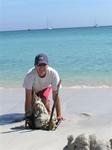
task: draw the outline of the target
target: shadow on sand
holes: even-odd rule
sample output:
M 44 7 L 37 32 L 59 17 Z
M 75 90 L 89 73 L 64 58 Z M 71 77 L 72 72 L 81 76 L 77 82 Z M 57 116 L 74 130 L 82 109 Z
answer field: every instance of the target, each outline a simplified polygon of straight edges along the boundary
M 20 122 L 24 120 L 25 118 L 23 113 L 13 113 L 9 114 L 6 114 L 0 115 L 0 124 L 1 126 L 10 124 Z M 9 129 L 7 130 L 9 131 L 4 131 L 0 133 L 5 134 L 15 132 L 25 133 L 26 132 L 30 132 L 33 130 L 27 129 L 26 130 L 24 123 L 22 125 L 18 124 L 14 124 L 14 126 Z
M 25 118 L 23 113 L 13 113 L 9 114 L 6 114 L 0 115 L 0 125 L 4 125 L 17 122 L 23 121 L 24 119 Z

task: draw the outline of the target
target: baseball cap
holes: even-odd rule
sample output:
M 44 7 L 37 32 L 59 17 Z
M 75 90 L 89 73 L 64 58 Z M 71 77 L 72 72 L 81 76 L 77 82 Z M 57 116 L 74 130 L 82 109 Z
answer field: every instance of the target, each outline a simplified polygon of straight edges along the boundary
M 35 65 L 46 64 L 47 66 L 48 62 L 48 58 L 46 54 L 41 53 L 39 54 L 35 57 Z

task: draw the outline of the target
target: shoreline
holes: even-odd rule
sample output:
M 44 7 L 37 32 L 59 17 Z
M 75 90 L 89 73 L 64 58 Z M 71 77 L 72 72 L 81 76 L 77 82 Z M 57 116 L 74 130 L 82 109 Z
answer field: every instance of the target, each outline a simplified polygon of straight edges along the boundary
M 72 86 L 68 85 L 62 85 L 62 88 L 65 89 L 107 89 L 112 88 L 112 86 L 108 85 L 98 85 L 94 86 L 88 85 L 70 85 Z M 9 89 L 25 89 L 21 86 L 0 86 L 0 90 Z

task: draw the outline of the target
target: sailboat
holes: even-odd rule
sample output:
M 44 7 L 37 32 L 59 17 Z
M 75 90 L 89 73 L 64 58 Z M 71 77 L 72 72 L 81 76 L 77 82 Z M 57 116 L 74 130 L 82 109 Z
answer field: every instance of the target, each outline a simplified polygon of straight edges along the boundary
M 52 30 L 53 28 L 52 27 L 48 27 L 48 30 Z
M 48 18 L 47 20 L 47 24 L 46 22 L 47 28 L 48 30 L 52 30 L 53 28 L 48 22 Z
M 98 24 L 95 24 L 94 27 L 98 27 Z
M 98 27 L 98 23 L 97 25 L 96 20 L 95 18 L 94 25 L 93 27 Z

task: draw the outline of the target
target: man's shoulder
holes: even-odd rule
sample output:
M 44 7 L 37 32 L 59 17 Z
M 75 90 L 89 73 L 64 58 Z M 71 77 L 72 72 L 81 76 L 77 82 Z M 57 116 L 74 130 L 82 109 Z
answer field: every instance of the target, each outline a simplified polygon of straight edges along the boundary
M 50 73 L 54 73 L 54 74 L 58 73 L 55 69 L 50 66 L 48 68 L 48 72 Z
M 28 70 L 27 75 L 35 75 L 36 73 L 35 67 L 33 67 Z
M 52 67 L 48 67 L 48 74 L 47 72 L 48 76 L 49 76 L 54 79 L 55 77 L 58 78 L 59 76 L 58 72 L 53 68 Z
M 36 72 L 34 67 L 30 69 L 29 69 L 24 79 L 23 86 L 25 89 L 32 89 L 32 85 L 35 78 Z

